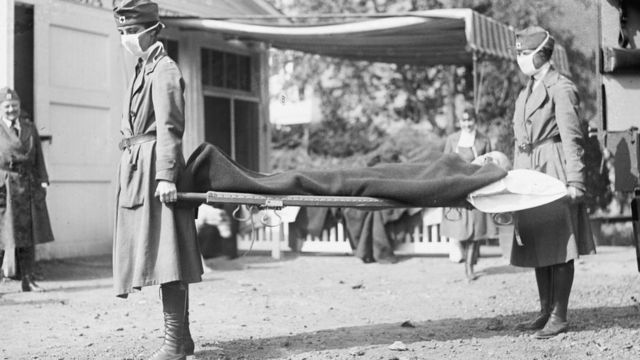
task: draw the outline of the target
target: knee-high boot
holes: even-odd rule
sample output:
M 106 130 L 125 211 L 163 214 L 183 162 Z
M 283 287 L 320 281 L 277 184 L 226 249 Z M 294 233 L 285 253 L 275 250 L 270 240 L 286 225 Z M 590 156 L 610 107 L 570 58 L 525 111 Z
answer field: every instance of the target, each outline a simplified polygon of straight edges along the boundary
M 547 322 L 553 309 L 553 297 L 552 274 L 552 266 L 535 268 L 535 272 L 541 309 L 539 314 L 535 319 L 525 322 L 517 324 L 516 329 L 521 331 L 534 330 L 539 330 L 543 328 Z
M 553 265 L 553 290 L 554 294 L 553 299 L 553 310 L 548 320 L 543 329 L 539 330 L 535 335 L 536 338 L 544 339 L 552 337 L 566 331 L 568 327 L 567 314 L 568 304 L 574 276 L 574 262 L 572 260 L 566 263 Z
M 18 248 L 16 254 L 18 265 L 20 270 L 21 278 L 21 288 L 23 292 L 36 291 L 45 291 L 38 285 L 37 285 L 33 277 L 33 269 L 35 265 L 35 247 L 34 245 L 26 247 Z
M 166 283 L 161 285 L 162 300 L 164 317 L 165 332 L 164 341 L 161 347 L 151 356 L 150 360 L 186 360 L 186 355 L 184 345 L 187 292 L 186 285 L 180 282 Z
M 189 293 L 188 284 L 185 284 L 186 290 L 186 305 L 185 318 L 184 325 L 185 323 L 184 334 L 184 346 L 186 356 L 194 355 L 195 345 L 191 335 L 189 325 L 190 327 L 189 320 Z

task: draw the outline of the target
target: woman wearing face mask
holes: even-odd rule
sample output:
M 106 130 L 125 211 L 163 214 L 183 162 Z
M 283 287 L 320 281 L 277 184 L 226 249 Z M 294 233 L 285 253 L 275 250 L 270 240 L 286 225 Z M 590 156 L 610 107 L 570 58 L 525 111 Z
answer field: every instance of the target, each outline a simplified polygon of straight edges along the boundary
M 122 140 L 119 145 L 122 152 L 120 162 L 113 259 L 114 283 L 117 296 L 123 297 L 147 285 L 160 285 L 165 325 L 165 334 L 163 346 L 150 357 L 155 360 L 182 359 L 194 353 L 194 344 L 189 330 L 188 297 L 188 283 L 200 282 L 202 271 L 199 249 L 197 245 L 193 210 L 176 205 L 177 191 L 184 188 L 184 160 L 181 143 L 185 124 L 183 94 L 185 85 L 176 63 L 168 57 L 157 37 L 163 26 L 159 21 L 157 4 L 147 0 L 126 0 L 113 11 L 124 49 L 138 59 L 127 93 L 121 125 Z
M 567 308 L 574 275 L 574 261 L 579 255 L 596 252 L 586 212 L 580 202 L 585 190 L 584 176 L 585 172 L 583 143 L 584 139 L 582 124 L 578 114 L 579 104 L 577 89 L 571 81 L 559 73 L 550 62 L 554 44 L 554 40 L 545 29 L 535 26 L 516 32 L 516 44 L 517 62 L 523 73 L 529 77 L 527 84 L 516 100 L 513 122 L 515 143 L 514 168 L 533 169 L 555 177 L 567 184 L 568 198 L 535 208 L 518 212 L 515 218 L 515 235 L 511 257 L 511 265 L 534 268 L 537 284 L 541 310 L 540 314 L 530 321 L 516 325 L 519 330 L 536 330 L 535 337 L 544 339 L 552 337 L 567 330 Z
M 445 208 L 441 231 L 442 235 L 448 237 L 451 245 L 451 250 L 450 258 L 455 261 L 461 256 L 465 263 L 465 274 L 470 282 L 477 278 L 473 268 L 476 262 L 479 248 L 479 241 L 495 234 L 495 227 L 487 215 L 477 210 L 471 210 L 455 208 Z M 445 145 L 444 153 L 457 153 L 466 161 L 471 162 L 476 158 L 491 151 L 490 139 L 476 129 L 476 122 L 475 109 L 468 105 L 463 111 L 459 121 L 460 130 L 448 136 Z

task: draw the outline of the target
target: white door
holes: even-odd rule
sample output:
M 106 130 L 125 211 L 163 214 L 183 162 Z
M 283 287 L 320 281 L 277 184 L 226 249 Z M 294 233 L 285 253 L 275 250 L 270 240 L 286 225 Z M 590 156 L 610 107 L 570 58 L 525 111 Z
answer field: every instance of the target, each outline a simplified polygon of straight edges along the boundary
M 111 12 L 105 9 L 59 0 L 40 0 L 35 3 L 35 37 L 34 66 L 35 120 L 41 135 L 51 135 L 51 142 L 44 142 L 44 151 L 51 183 L 47 200 L 56 241 L 39 249 L 39 257 L 67 257 L 109 253 L 111 249 L 114 199 L 115 195 L 114 184 L 116 164 L 118 153 L 117 147 L 123 77 L 122 57 L 117 33 Z

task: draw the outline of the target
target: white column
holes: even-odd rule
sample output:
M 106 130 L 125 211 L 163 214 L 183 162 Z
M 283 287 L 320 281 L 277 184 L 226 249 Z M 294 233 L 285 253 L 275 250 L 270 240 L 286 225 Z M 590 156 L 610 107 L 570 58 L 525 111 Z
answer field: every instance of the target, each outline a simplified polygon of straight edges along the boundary
M 178 62 L 186 83 L 185 98 L 185 133 L 183 137 L 183 150 L 186 158 L 188 157 L 196 147 L 204 141 L 204 104 L 201 75 L 200 52 L 198 37 L 196 33 L 183 31 L 179 41 Z
M 13 0 L 2 0 L 0 3 L 0 87 L 6 86 L 13 87 L 14 83 L 14 20 L 15 16 L 14 9 L 15 4 Z
M 259 82 L 258 87 L 260 102 L 259 109 L 259 132 L 258 136 L 260 153 L 259 166 L 259 170 L 265 172 L 271 171 L 269 164 L 271 144 L 269 107 L 270 103 L 269 84 L 269 52 L 268 48 L 265 44 L 261 43 L 258 45 L 259 53 L 259 65 L 258 69 L 259 73 Z

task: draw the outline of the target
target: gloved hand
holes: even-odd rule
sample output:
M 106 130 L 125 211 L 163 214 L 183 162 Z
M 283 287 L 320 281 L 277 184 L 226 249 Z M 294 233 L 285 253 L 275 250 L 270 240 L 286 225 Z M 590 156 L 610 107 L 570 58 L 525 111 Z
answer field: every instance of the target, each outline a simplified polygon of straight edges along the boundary
M 172 203 L 177 201 L 177 191 L 175 183 L 163 180 L 159 180 L 157 186 L 155 193 L 155 196 L 159 198 L 162 203 Z

